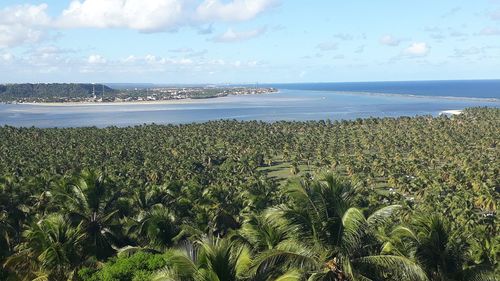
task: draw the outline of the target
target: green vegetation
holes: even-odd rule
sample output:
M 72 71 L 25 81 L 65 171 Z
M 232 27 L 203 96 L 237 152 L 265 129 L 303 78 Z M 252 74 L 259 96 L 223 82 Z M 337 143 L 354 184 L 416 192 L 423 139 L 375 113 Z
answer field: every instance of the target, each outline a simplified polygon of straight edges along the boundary
M 0 102 L 61 102 L 70 100 L 73 101 L 82 101 L 93 98 L 93 92 L 97 93 L 102 95 L 103 88 L 106 94 L 115 94 L 115 90 L 100 84 L 78 84 L 74 83 L 68 84 L 61 84 L 57 83 L 49 84 L 37 83 L 39 84 L 10 84 L 0 85 Z
M 474 108 L 454 117 L 376 118 L 350 121 L 278 122 L 273 123 L 221 121 L 184 125 L 149 125 L 129 127 L 45 129 L 0 127 L 0 245 L 1 280 L 215 280 L 221 281 L 278 280 L 494 280 L 499 274 L 499 227 L 496 215 L 500 183 L 500 109 Z
M 0 84 L 0 103 L 16 103 L 35 102 L 39 103 L 56 102 L 116 102 L 139 101 L 150 101 L 184 99 L 201 99 L 221 97 L 229 95 L 263 94 L 277 92 L 274 88 L 221 87 L 164 87 L 142 88 L 125 89 L 117 90 L 101 84 L 44 84 L 41 83 L 37 84 L 8 84 L 4 85 Z

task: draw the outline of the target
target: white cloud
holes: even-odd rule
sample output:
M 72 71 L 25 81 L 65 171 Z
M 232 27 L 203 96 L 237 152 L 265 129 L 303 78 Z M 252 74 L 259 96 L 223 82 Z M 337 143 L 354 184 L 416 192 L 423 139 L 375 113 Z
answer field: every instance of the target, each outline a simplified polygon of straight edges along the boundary
M 4 24 L 13 24 L 32 25 L 41 26 L 46 25 L 50 23 L 50 17 L 46 14 L 47 4 L 33 5 L 26 4 L 24 5 L 20 5 L 3 8 L 0 12 L 1 17 L 0 22 Z
M 257 16 L 276 4 L 279 1 L 273 0 L 235 0 L 231 1 L 209 0 L 204 0 L 202 4 L 197 7 L 196 14 L 199 19 L 203 21 L 214 21 L 218 20 L 227 21 L 244 21 L 249 20 Z
M 231 28 L 230 28 L 225 32 L 213 38 L 212 40 L 216 42 L 238 42 L 248 40 L 259 36 L 263 34 L 267 31 L 267 27 L 263 27 L 258 29 L 243 31 L 236 31 Z
M 210 24 L 214 21 L 244 21 L 249 20 L 262 13 L 275 4 L 277 0 L 236 0 L 223 2 L 216 0 L 205 0 L 201 3 L 192 0 L 188 1 L 181 0 L 73 0 L 56 22 L 58 26 L 69 28 L 87 27 L 98 28 L 127 28 L 145 32 L 151 32 L 170 31 L 186 25 L 200 25 L 199 33 L 206 34 L 213 32 Z M 208 23 L 208 27 L 202 27 Z
M 35 43 L 41 40 L 44 34 L 44 32 L 40 30 L 30 28 L 25 26 L 19 25 L 11 25 L 13 26 L 5 25 L 0 25 L 0 48 L 6 48 L 18 46 L 27 43 Z
M 338 48 L 338 44 L 334 42 L 324 42 L 317 45 L 317 48 L 322 51 L 327 51 L 336 50 Z
M 479 33 L 479 35 L 489 36 L 493 36 L 500 35 L 500 29 L 498 28 L 490 27 L 482 29 Z
M 396 38 L 391 35 L 384 35 L 384 36 L 380 38 L 380 43 L 387 46 L 398 46 L 402 41 L 402 39 Z
M 168 65 L 189 65 L 194 64 L 194 60 L 187 58 L 170 58 L 158 57 L 154 55 L 149 54 L 143 57 L 140 57 L 132 55 L 118 61 L 119 62 L 128 64 L 145 65 L 155 66 Z
M 109 60 L 97 55 L 92 59 L 98 62 L 94 63 L 90 63 L 91 59 L 90 56 L 85 62 L 72 62 L 76 65 L 80 72 L 87 73 L 115 72 L 126 73 L 140 73 L 157 72 L 182 71 L 222 71 L 228 68 L 253 68 L 263 65 L 259 62 L 254 60 L 246 61 L 226 61 L 219 59 L 211 59 L 209 60 L 202 58 L 196 60 L 184 57 L 183 58 L 163 57 L 149 54 L 142 56 L 130 55 L 130 56 L 115 60 Z
M 190 26 L 198 29 L 200 34 L 208 34 L 213 32 L 212 24 L 217 21 L 246 21 L 254 18 L 277 4 L 280 0 L 144 0 L 72 0 L 59 16 L 52 17 L 47 14 L 48 4 L 32 5 L 28 4 L 9 6 L 0 9 L 0 48 L 9 48 L 27 44 L 36 43 L 44 39 L 51 38 L 46 35 L 63 28 L 125 28 L 145 32 L 152 32 L 173 31 L 183 26 Z M 245 33 L 228 32 L 221 37 L 221 41 L 236 41 L 257 36 L 263 33 L 266 29 L 260 29 Z
M 67 9 L 63 11 L 61 16 L 57 22 L 60 26 L 69 28 L 78 27 L 111 28 L 128 28 L 138 30 L 144 32 L 151 32 L 171 29 L 176 28 L 183 16 L 183 2 L 179 0 L 150 0 L 146 1 L 140 0 L 85 0 L 82 2 L 79 0 L 73 0 Z
M 90 64 L 104 64 L 108 61 L 105 58 L 100 55 L 93 54 L 88 57 L 87 62 Z
M 13 54 L 9 53 L 2 53 L 4 54 L 0 54 L 0 62 L 10 62 L 14 60 L 15 56 Z
M 133 63 L 137 61 L 137 57 L 133 55 L 131 55 L 121 60 L 121 62 L 126 63 Z
M 50 17 L 46 14 L 47 4 L 41 4 L 39 5 L 20 5 L 8 7 L 0 9 L 0 48 L 6 48 L 18 46 L 27 43 L 35 43 L 41 40 L 45 34 L 45 29 L 50 23 Z
M 416 43 L 412 43 L 409 47 L 405 49 L 404 54 L 409 56 L 416 57 L 422 57 L 427 56 L 430 51 L 430 48 L 427 43 L 423 42 L 414 42 Z
M 484 51 L 485 50 L 475 47 L 472 47 L 464 49 L 455 48 L 454 51 L 454 55 L 450 57 L 452 57 L 459 58 L 469 56 L 478 55 L 483 53 Z
M 15 56 L 7 52 L 4 53 L 0 52 L 0 70 L 6 75 L 11 77 L 31 75 L 38 77 L 42 77 L 47 74 L 56 75 L 61 75 L 61 77 L 74 77 L 74 75 L 84 75 L 85 79 L 96 80 L 102 80 L 113 72 L 121 78 L 126 77 L 133 79 L 137 79 L 138 75 L 149 75 L 153 73 L 160 75 L 186 75 L 191 78 L 194 73 L 201 73 L 205 74 L 214 73 L 220 73 L 235 69 L 244 70 L 265 67 L 266 64 L 256 60 L 240 60 L 232 61 L 213 58 L 198 57 L 194 58 L 182 57 L 165 57 L 153 55 L 132 55 L 114 59 L 101 56 L 96 54 L 84 57 L 74 57 L 64 50 L 54 50 L 51 48 L 46 48 L 46 53 L 41 50 L 36 49 L 26 53 L 22 56 Z

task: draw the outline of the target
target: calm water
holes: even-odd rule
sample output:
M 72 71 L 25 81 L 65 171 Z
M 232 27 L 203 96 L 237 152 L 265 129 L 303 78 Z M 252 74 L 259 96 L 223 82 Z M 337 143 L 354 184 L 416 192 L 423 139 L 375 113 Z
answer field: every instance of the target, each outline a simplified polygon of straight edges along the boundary
M 500 80 L 457 80 L 453 81 L 415 81 L 393 82 L 363 82 L 341 83 L 309 83 L 287 84 L 274 84 L 275 87 L 283 89 L 326 91 L 355 92 L 381 93 L 392 94 L 399 94 L 423 96 L 460 97 L 491 98 L 500 98 Z
M 438 115 L 441 111 L 461 109 L 474 106 L 481 106 L 500 107 L 500 95 L 489 94 L 484 97 L 489 99 L 461 97 L 449 98 L 418 95 L 414 93 L 410 95 L 398 95 L 336 92 L 329 90 L 305 90 L 283 89 L 277 94 L 242 96 L 232 96 L 220 98 L 194 101 L 187 104 L 143 104 L 137 105 L 125 104 L 103 105 L 59 106 L 0 104 L 0 125 L 50 127 L 98 126 L 96 127 L 134 125 L 148 123 L 188 123 L 224 119 L 276 121 L 283 120 L 355 119 L 361 117 L 386 117 L 428 115 Z

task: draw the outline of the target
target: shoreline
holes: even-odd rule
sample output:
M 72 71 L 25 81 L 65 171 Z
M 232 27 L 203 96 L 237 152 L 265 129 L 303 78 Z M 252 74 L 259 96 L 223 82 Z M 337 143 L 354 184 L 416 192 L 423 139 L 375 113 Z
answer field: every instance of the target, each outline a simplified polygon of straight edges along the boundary
M 446 110 L 439 112 L 439 115 L 459 115 L 463 113 L 463 110 Z
M 188 99 L 172 100 L 145 101 L 125 101 L 103 102 L 36 102 L 16 103 L 19 105 L 47 106 L 62 107 L 69 106 L 67 107 L 74 106 L 102 106 L 125 105 L 143 105 L 166 104 L 190 104 L 205 100 L 210 100 L 208 99 L 196 99 L 186 98 Z
M 182 99 L 160 100 L 138 101 L 123 101 L 101 102 L 91 102 L 87 101 L 77 102 L 34 102 L 12 103 L 0 103 L 1 104 L 29 105 L 36 106 L 66 107 L 79 106 L 103 106 L 126 105 L 165 105 L 186 104 L 207 103 L 214 102 L 227 97 L 250 96 L 266 95 L 277 94 L 281 91 L 277 91 L 275 92 L 264 93 L 258 94 L 252 94 L 230 95 L 222 96 L 218 97 L 202 98 L 186 98 Z
M 0 104 L 10 104 L 40 106 L 62 107 L 83 106 L 102 106 L 125 105 L 168 105 L 185 104 L 208 103 L 217 101 L 220 102 L 224 98 L 229 97 L 246 96 L 251 95 L 255 96 L 260 95 L 269 95 L 282 93 L 283 89 L 274 92 L 255 94 L 229 95 L 217 97 L 205 98 L 186 98 L 182 99 L 160 100 L 138 101 L 123 101 L 101 102 L 81 101 L 83 102 L 34 102 L 10 103 L 0 102 Z M 399 97 L 415 99 L 454 100 L 473 101 L 493 103 L 499 103 L 500 99 L 496 98 L 468 97 L 440 96 L 412 95 L 414 94 L 387 93 L 367 92 L 332 91 L 310 90 L 293 90 L 285 89 L 285 91 L 309 91 L 318 93 L 319 92 L 330 92 L 328 93 L 343 95 L 343 94 L 352 95 L 392 97 Z

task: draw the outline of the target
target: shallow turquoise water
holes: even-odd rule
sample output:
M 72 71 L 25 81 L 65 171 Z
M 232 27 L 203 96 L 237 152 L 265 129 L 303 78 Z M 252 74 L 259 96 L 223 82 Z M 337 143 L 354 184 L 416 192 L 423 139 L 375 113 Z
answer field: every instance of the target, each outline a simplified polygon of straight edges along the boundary
M 438 115 L 441 111 L 461 109 L 468 107 L 479 106 L 500 107 L 500 99 L 464 98 L 459 97 L 453 98 L 401 95 L 352 93 L 343 93 L 327 91 L 292 90 L 282 90 L 277 94 L 242 96 L 231 96 L 213 99 L 197 100 L 187 104 L 141 104 L 137 105 L 129 104 L 61 106 L 30 105 L 22 104 L 0 104 L 0 125 L 22 126 L 26 127 L 33 126 L 39 127 L 124 126 L 148 123 L 167 124 L 191 123 L 222 119 L 275 121 L 280 120 L 314 120 L 329 119 L 333 120 L 362 118 L 367 117 L 386 117 L 428 115 Z

